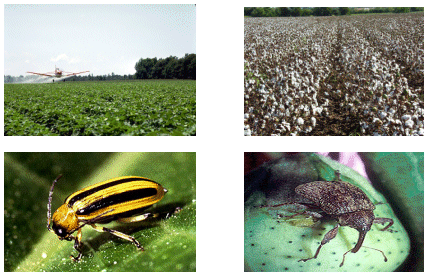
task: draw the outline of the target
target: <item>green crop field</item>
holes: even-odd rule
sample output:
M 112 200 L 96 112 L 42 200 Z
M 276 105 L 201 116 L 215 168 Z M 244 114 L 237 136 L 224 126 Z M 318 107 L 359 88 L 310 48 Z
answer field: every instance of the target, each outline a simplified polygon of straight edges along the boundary
M 109 135 L 113 136 L 124 135 L 196 135 L 196 80 L 144 80 L 141 81 L 85 82 L 75 82 L 40 84 L 4 84 L 4 136 L 21 135 Z

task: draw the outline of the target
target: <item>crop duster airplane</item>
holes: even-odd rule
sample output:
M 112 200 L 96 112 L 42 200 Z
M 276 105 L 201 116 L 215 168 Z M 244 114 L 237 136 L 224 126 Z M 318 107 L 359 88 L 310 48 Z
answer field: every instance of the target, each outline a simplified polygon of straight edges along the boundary
M 31 72 L 27 72 L 27 73 L 44 76 L 60 78 L 63 77 L 76 75 L 86 73 L 91 71 L 78 72 L 78 73 L 67 72 L 63 71 L 56 67 L 56 64 L 55 66 L 55 71 L 53 72 L 41 73 Z

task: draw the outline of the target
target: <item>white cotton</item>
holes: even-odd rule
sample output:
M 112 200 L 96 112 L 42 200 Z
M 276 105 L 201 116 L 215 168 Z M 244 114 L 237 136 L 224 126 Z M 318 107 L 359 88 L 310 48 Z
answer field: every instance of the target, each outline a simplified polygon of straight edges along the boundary
M 412 128 L 414 125 L 414 121 L 413 121 L 410 119 L 405 122 L 405 126 L 410 127 L 408 128 Z
M 313 127 L 317 126 L 316 125 L 316 118 L 315 117 L 311 117 L 311 122 Z
M 411 116 L 407 114 L 402 116 L 402 120 L 405 121 L 409 120 L 411 117 Z

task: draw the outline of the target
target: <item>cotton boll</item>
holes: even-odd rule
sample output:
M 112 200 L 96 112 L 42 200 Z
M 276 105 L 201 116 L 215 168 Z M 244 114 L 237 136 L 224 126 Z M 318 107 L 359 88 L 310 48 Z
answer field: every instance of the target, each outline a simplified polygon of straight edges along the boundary
M 297 124 L 302 125 L 304 124 L 304 121 L 300 116 L 297 120 Z
M 321 114 L 323 110 L 323 108 L 321 107 L 315 107 L 317 108 L 313 109 L 313 115 L 317 115 L 315 114 L 321 115 Z
M 287 122 L 283 120 L 282 123 L 282 128 L 287 129 L 285 130 L 290 131 L 291 129 L 290 123 L 287 123 Z
M 311 117 L 311 122 L 313 127 L 317 126 L 316 125 L 316 118 L 315 117 Z
M 328 106 L 329 104 L 329 99 L 325 99 L 325 104 L 324 102 L 323 106 Z
M 414 121 L 411 120 L 411 119 L 407 119 L 409 120 L 406 120 L 405 125 L 406 126 L 409 128 L 412 128 L 414 125 Z
M 365 129 L 369 128 L 369 125 L 365 122 L 364 121 L 361 125 L 361 126 L 364 131 Z
M 411 116 L 407 114 L 402 116 L 402 120 L 405 121 L 409 120 L 411 117 Z
M 374 118 L 373 121 L 374 124 L 378 126 L 383 124 L 383 122 L 378 118 Z

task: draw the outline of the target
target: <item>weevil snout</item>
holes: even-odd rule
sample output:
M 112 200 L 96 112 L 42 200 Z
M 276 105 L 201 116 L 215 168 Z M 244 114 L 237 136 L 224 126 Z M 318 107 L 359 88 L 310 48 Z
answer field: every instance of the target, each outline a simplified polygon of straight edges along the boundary
M 362 245 L 364 240 L 367 233 L 371 228 L 372 225 L 375 218 L 372 210 L 364 210 L 362 211 L 355 212 L 339 215 L 338 218 L 339 224 L 342 226 L 348 226 L 353 228 L 359 231 L 359 236 L 358 241 L 355 247 L 350 251 L 355 253 L 359 250 Z
M 367 232 L 370 230 L 375 218 L 374 214 L 372 210 L 364 210 L 360 211 L 354 212 L 338 215 L 338 221 L 341 226 L 348 226 L 353 228 L 359 231 L 360 232 Z

